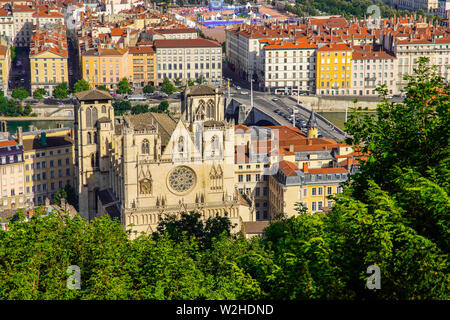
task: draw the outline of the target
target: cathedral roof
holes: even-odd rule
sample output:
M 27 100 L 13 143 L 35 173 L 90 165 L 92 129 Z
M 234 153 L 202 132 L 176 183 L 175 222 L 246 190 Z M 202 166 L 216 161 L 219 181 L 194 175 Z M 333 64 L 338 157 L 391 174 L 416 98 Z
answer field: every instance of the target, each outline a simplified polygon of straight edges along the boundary
M 150 129 L 154 129 L 158 128 L 158 133 L 161 137 L 161 142 L 164 146 L 169 141 L 176 126 L 176 122 L 167 114 L 163 113 L 158 113 L 149 112 L 141 114 L 129 115 L 125 117 L 133 126 L 136 130 L 140 131 L 145 128 Z
M 224 126 L 224 122 L 223 121 L 209 120 L 208 120 L 203 122 L 204 127 L 213 127 Z
M 217 93 L 222 94 L 222 90 L 215 87 L 216 86 L 210 85 L 193 85 L 195 86 L 190 86 L 188 87 L 189 91 L 187 93 L 188 96 L 197 96 L 208 95 L 212 95 L 216 94 L 216 90 L 217 88 Z
M 102 100 L 110 100 L 112 99 L 111 95 L 107 92 L 102 90 L 94 89 L 90 90 L 75 93 L 75 95 L 79 101 L 83 101 Z

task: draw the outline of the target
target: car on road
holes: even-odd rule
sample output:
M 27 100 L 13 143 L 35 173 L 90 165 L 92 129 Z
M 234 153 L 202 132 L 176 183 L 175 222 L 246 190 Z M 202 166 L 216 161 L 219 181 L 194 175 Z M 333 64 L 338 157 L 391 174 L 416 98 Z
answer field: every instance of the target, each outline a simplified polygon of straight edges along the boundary
M 247 95 L 248 93 L 248 91 L 241 91 L 240 93 L 243 95 Z
M 236 86 L 237 91 L 238 90 L 241 90 L 241 87 L 240 86 Z
M 275 101 L 279 101 L 279 98 L 273 98 L 272 101 L 277 102 Z

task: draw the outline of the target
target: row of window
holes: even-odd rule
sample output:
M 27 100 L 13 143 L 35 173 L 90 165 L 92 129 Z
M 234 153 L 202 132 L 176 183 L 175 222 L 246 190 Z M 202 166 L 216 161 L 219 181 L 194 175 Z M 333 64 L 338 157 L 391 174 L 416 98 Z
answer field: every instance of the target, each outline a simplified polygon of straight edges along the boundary
M 2 169 L 2 173 L 4 176 L 7 172 L 7 167 L 3 167 Z M 16 167 L 12 166 L 10 168 L 10 173 L 13 174 L 14 174 L 15 170 L 14 168 Z M 23 169 L 22 170 L 22 165 L 19 165 L 18 168 L 18 172 L 21 173 Z
M 245 182 L 251 182 L 252 180 L 252 176 L 251 174 L 247 174 L 245 175 L 246 179 Z M 255 174 L 255 176 L 254 181 L 258 182 L 261 181 L 261 175 L 259 174 Z M 244 175 L 240 174 L 238 176 L 238 182 L 243 182 L 244 180 Z M 268 181 L 269 177 L 268 175 L 263 175 L 263 181 Z
M 47 178 L 47 173 L 45 172 L 41 172 L 43 173 L 39 173 L 31 175 L 26 175 L 26 182 L 30 182 L 30 178 L 31 180 L 32 181 L 37 181 L 46 180 Z M 71 176 L 71 170 L 70 168 L 66 168 L 66 176 Z M 58 177 L 63 177 L 63 173 L 62 169 L 58 169 Z M 50 171 L 50 179 L 51 179 L 55 178 L 55 171 Z
M 22 155 L 20 154 L 16 154 L 18 155 L 12 155 L 8 156 L 9 163 L 20 162 L 22 161 Z M 6 164 L 7 156 L 2 156 L 0 159 L 0 164 Z
M 168 63 L 167 66 L 164 62 L 162 65 L 158 63 L 158 70 L 183 70 L 183 64 L 179 63 L 178 66 L 175 62 L 174 64 Z M 197 63 L 193 64 L 194 68 L 193 69 L 210 69 L 210 64 L 208 63 Z M 211 69 L 216 69 L 216 63 L 211 63 Z M 188 63 L 186 65 L 186 69 L 192 69 L 190 65 L 192 64 Z M 221 68 L 221 63 L 217 63 L 217 68 Z
M 39 162 L 28 164 L 26 164 L 26 171 L 30 170 L 31 167 L 31 170 L 40 169 L 45 169 L 46 167 L 46 161 L 41 161 L 43 162 Z M 49 160 L 49 166 L 50 168 L 54 167 L 54 160 Z M 58 159 L 57 162 L 57 166 L 62 166 L 62 159 Z M 68 165 L 70 164 L 70 158 L 66 158 L 65 160 L 65 164 Z
M 179 54 L 183 54 L 183 51 L 185 50 L 186 55 L 191 53 L 191 49 L 170 49 L 166 50 L 167 49 L 163 49 L 158 51 L 159 53 L 171 55 L 172 54 L 176 55 L 177 53 Z M 199 49 L 194 49 L 192 50 L 194 54 L 204 54 L 204 53 L 208 54 L 211 52 L 212 54 L 217 53 L 221 53 L 221 49 L 203 49 L 197 50 Z
M 176 56 L 171 56 L 167 57 L 163 56 L 163 57 L 158 56 L 157 59 L 158 62 L 173 62 L 171 61 L 176 62 L 178 61 L 181 62 L 183 61 L 183 57 L 178 57 L 178 60 Z M 209 61 L 210 56 L 194 56 L 193 61 Z M 187 56 L 185 60 L 188 62 L 190 62 L 191 61 L 190 56 Z M 215 61 L 216 60 L 216 56 L 211 56 L 211 61 Z M 217 61 L 221 61 L 221 57 L 219 56 L 217 56 Z
M 263 196 L 267 196 L 268 194 L 268 187 L 259 188 L 258 186 L 256 189 L 255 187 L 255 196 L 260 196 L 261 194 L 261 189 L 262 189 L 262 194 Z M 251 188 L 245 188 L 245 191 L 244 188 L 238 188 L 238 190 L 240 194 L 244 194 L 244 191 L 246 195 L 250 195 L 251 193 Z
M 30 159 L 44 157 L 46 156 L 46 152 L 37 152 L 35 156 L 34 154 L 29 155 L 25 155 L 25 159 L 27 159 L 32 158 Z M 52 156 L 55 154 L 54 150 L 50 150 L 48 154 L 48 156 Z M 56 153 L 57 154 L 62 154 L 62 149 L 58 149 Z M 65 153 L 69 153 L 71 149 L 67 148 L 63 151 L 65 151 Z

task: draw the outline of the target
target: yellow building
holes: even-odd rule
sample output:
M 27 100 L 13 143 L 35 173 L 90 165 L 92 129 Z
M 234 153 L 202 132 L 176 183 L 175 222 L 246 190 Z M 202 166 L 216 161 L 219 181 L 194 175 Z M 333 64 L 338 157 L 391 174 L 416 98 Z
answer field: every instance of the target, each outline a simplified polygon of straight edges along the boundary
M 152 46 L 148 46 L 128 47 L 128 69 L 129 81 L 136 87 L 142 87 L 148 84 L 155 85 L 156 79 L 156 53 Z
M 92 49 L 82 53 L 82 73 L 83 77 L 90 85 L 93 88 L 103 85 L 110 89 L 114 89 L 118 82 L 124 77 L 129 79 L 128 58 L 128 50 L 119 48 L 100 48 L 96 49 Z
M 25 193 L 26 203 L 30 206 L 44 204 L 46 198 L 53 200 L 56 192 L 64 187 L 68 184 L 74 187 L 74 142 L 72 138 L 72 130 L 63 128 L 61 129 L 53 129 L 24 133 L 22 139 L 19 132 L 19 140 L 23 139 L 25 168 Z
M 67 41 L 65 27 L 59 23 L 52 25 L 48 25 L 44 28 L 35 30 L 31 42 L 29 58 L 30 56 L 31 89 L 32 93 L 39 88 L 43 88 L 51 95 L 55 87 L 63 83 L 68 83 L 69 79 L 68 70 L 68 56 Z
M 331 95 L 349 95 L 351 86 L 351 74 L 352 50 L 348 44 L 328 44 L 316 50 L 317 51 L 316 74 L 316 91 L 318 94 Z
M 0 45 L 0 88 L 5 94 L 6 96 L 8 89 L 8 84 L 10 68 L 11 64 L 10 53 L 10 46 L 2 45 Z
M 305 163 L 301 171 L 294 163 L 284 160 L 279 163 L 279 169 L 276 175 L 270 176 L 269 185 L 269 198 L 270 214 L 273 218 L 277 213 L 284 213 L 289 217 L 295 215 L 298 202 L 307 207 L 309 213 L 313 213 L 322 211 L 326 208 L 332 206 L 332 201 L 328 196 L 341 192 L 340 184 L 348 179 L 348 173 L 347 169 L 343 167 L 310 169 Z

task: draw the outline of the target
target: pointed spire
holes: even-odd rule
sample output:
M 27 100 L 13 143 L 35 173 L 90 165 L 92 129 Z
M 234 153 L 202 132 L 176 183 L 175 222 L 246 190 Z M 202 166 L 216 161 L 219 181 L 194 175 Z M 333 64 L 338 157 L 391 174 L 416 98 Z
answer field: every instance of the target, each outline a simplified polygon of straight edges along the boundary
M 313 108 L 313 106 L 311 112 L 310 117 L 307 123 L 307 128 L 315 127 L 316 129 L 318 126 L 317 121 L 315 115 Z

